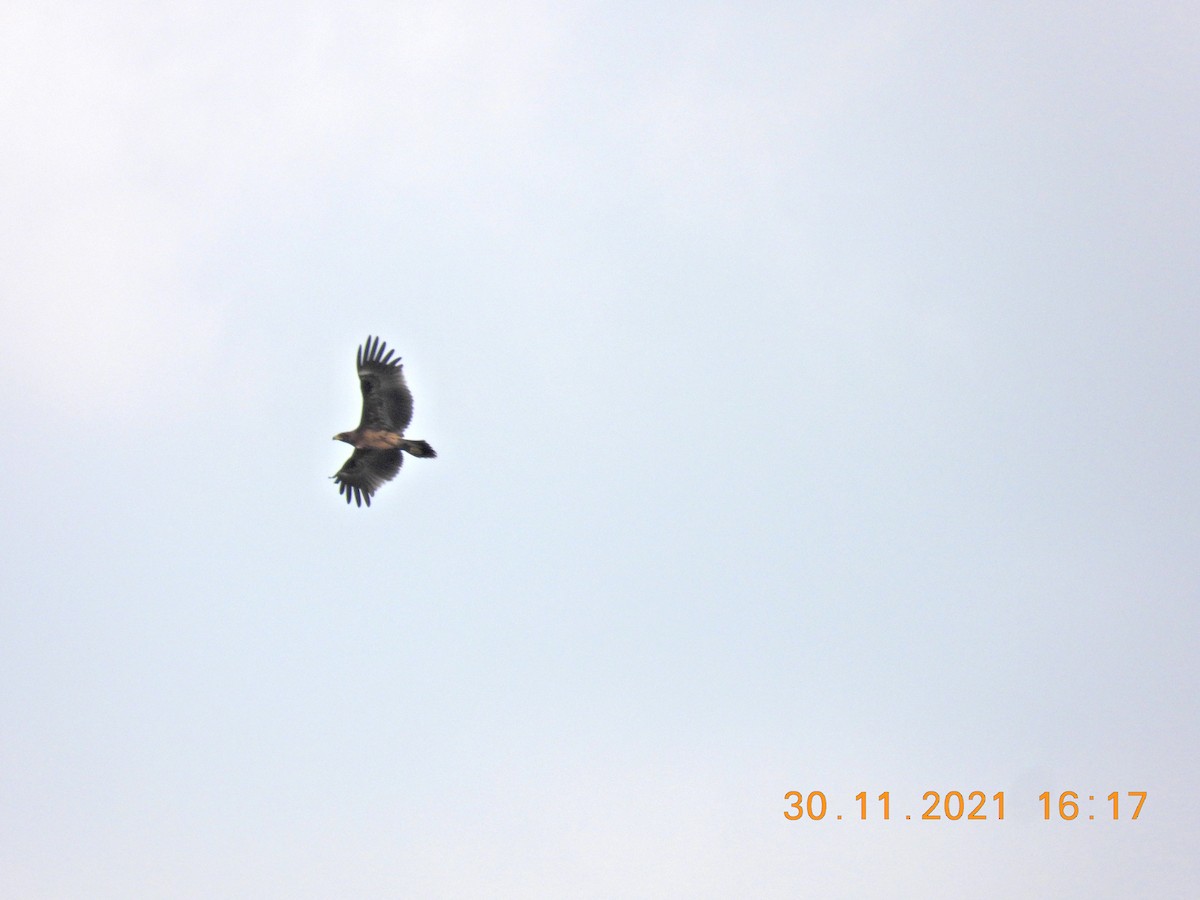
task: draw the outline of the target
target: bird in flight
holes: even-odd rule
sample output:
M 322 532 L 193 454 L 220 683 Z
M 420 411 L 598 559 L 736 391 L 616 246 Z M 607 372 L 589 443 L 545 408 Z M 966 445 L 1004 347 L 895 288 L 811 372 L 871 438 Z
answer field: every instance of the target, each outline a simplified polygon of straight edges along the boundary
M 352 497 L 358 506 L 370 505 L 372 496 L 378 488 L 395 477 L 401 467 L 404 451 L 416 457 L 434 458 L 437 454 L 427 441 L 405 438 L 404 433 L 412 418 L 413 398 L 405 381 L 400 360 L 379 338 L 369 336 L 365 344 L 360 346 L 356 358 L 362 396 L 362 411 L 359 425 L 355 430 L 337 434 L 333 438 L 350 444 L 356 449 L 334 477 L 348 505 Z

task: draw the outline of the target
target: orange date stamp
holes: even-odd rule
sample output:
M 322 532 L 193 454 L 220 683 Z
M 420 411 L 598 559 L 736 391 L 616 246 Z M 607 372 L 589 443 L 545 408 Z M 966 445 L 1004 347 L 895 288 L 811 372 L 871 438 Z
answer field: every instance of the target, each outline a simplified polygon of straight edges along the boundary
M 784 817 L 792 822 L 807 819 L 811 821 L 851 819 L 860 821 L 893 819 L 935 821 L 1005 821 L 1005 792 L 967 791 L 926 791 L 912 812 L 893 814 L 891 791 L 885 791 L 873 796 L 862 790 L 844 807 L 845 812 L 833 811 L 825 792 L 818 790 L 805 793 L 793 790 L 784 794 Z M 1106 795 L 1069 790 L 1056 793 L 1044 791 L 1037 798 L 1043 820 L 1071 821 L 1084 820 L 1134 821 L 1139 818 L 1148 795 L 1147 791 L 1112 791 Z

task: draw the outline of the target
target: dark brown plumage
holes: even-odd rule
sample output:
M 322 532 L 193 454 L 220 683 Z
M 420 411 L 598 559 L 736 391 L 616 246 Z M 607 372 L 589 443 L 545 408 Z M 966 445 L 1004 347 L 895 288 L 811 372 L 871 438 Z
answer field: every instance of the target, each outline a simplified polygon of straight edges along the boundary
M 334 435 L 334 440 L 341 440 L 355 447 L 354 453 L 333 477 L 349 505 L 352 497 L 358 506 L 371 504 L 371 497 L 378 488 L 395 477 L 402 465 L 404 451 L 418 457 L 434 458 L 437 454 L 426 441 L 404 438 L 404 432 L 411 420 L 413 407 L 412 395 L 405 381 L 400 360 L 379 338 L 369 336 L 365 344 L 359 347 L 356 359 L 363 401 L 360 422 L 355 430 Z

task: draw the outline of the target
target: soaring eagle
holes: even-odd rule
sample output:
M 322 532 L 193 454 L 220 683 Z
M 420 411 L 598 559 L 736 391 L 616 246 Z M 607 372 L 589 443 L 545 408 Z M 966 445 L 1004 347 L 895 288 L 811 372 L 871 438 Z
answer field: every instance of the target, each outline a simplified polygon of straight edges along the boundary
M 436 453 L 427 441 L 404 438 L 404 432 L 412 418 L 413 398 L 404 378 L 400 357 L 392 359 L 394 353 L 378 338 L 369 336 L 365 344 L 359 347 L 356 359 L 363 401 L 360 423 L 355 430 L 336 434 L 333 439 L 351 444 L 356 449 L 333 478 L 349 504 L 352 497 L 360 508 L 364 500 L 369 507 L 372 495 L 378 488 L 395 477 L 402 465 L 403 451 L 417 457 L 435 458 Z

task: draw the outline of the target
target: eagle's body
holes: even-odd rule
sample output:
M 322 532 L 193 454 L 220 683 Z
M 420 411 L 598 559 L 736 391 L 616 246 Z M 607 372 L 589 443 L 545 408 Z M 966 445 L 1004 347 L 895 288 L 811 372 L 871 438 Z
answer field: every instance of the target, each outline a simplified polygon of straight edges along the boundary
M 355 451 L 333 478 L 339 483 L 339 492 L 345 495 L 347 503 L 353 498 L 360 507 L 364 501 L 369 507 L 375 491 L 398 473 L 403 461 L 403 451 L 418 457 L 436 457 L 434 449 L 426 441 L 404 438 L 404 432 L 412 418 L 413 400 L 405 380 L 399 358 L 392 359 L 394 351 L 388 351 L 384 342 L 369 336 L 365 344 L 359 347 L 356 360 L 363 401 L 360 423 L 355 430 L 337 434 L 333 438 L 355 446 Z
M 360 427 L 353 432 L 341 433 L 334 439 L 339 439 L 351 444 L 357 449 L 374 449 L 379 450 L 395 448 L 401 444 L 403 437 L 396 432 L 382 429 L 364 429 Z

